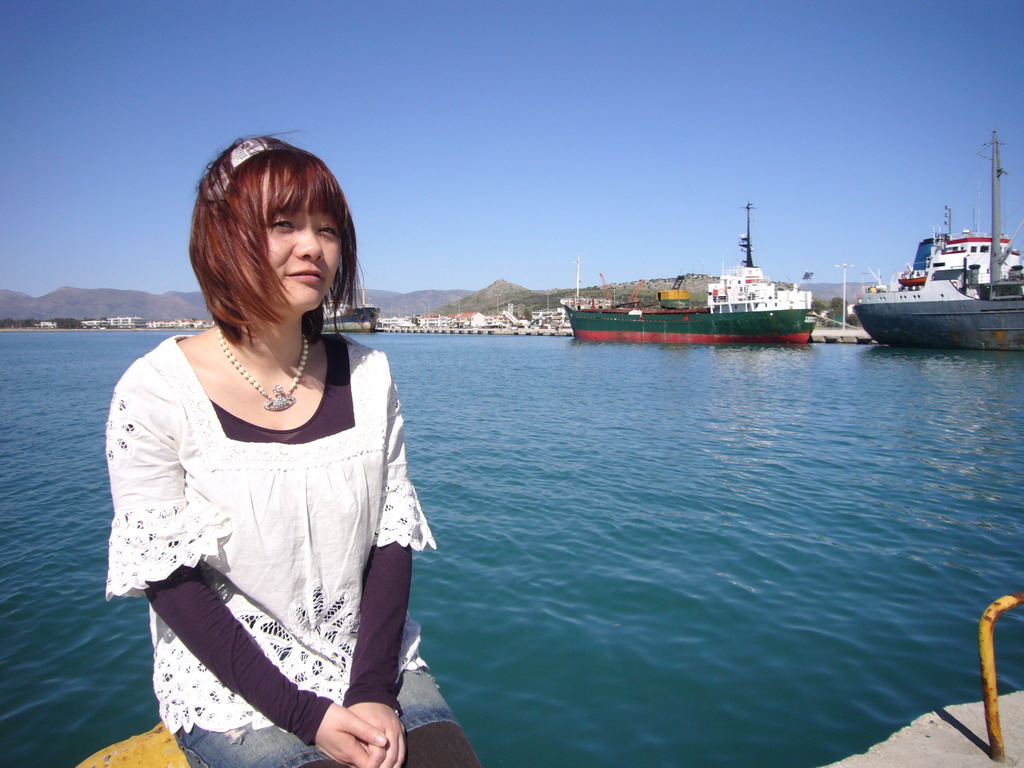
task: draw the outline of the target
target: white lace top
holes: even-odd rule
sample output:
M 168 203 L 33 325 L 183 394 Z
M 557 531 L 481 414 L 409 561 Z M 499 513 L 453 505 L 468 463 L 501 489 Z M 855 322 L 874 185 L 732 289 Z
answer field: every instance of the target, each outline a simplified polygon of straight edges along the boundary
M 435 544 L 407 473 L 401 409 L 384 354 L 348 341 L 355 428 L 301 445 L 231 441 L 224 434 L 213 407 L 177 343 L 178 337 L 167 340 L 128 369 L 115 389 L 107 429 L 107 454 L 114 508 L 106 596 L 141 596 L 147 581 L 163 580 L 180 566 L 203 565 L 208 578 L 234 615 L 247 627 L 269 658 L 297 685 L 340 703 L 347 687 L 358 626 L 362 572 L 372 546 L 396 542 L 419 550 Z M 154 646 L 154 685 L 163 722 L 171 732 L 197 724 L 210 731 L 223 731 L 249 724 L 259 728 L 271 723 L 228 689 L 192 655 L 152 610 L 151 629 Z M 407 618 L 399 667 L 423 666 L 418 654 L 419 626 Z

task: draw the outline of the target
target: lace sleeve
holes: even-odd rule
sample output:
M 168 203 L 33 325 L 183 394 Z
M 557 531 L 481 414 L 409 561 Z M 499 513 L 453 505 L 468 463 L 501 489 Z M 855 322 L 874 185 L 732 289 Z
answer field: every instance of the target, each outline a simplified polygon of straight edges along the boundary
M 405 451 L 404 424 L 396 389 L 393 382 L 390 387 L 388 406 L 387 451 L 388 460 L 384 504 L 376 544 L 381 547 L 394 542 L 421 551 L 427 547 L 437 548 L 408 474 Z
M 141 596 L 147 582 L 164 579 L 181 565 L 195 566 L 203 555 L 213 555 L 219 551 L 219 538 L 227 533 L 227 522 L 210 509 L 186 502 L 184 472 L 178 458 L 184 413 L 167 386 L 143 359 L 134 364 L 116 386 L 107 426 L 107 458 L 114 512 L 109 542 L 106 596 Z

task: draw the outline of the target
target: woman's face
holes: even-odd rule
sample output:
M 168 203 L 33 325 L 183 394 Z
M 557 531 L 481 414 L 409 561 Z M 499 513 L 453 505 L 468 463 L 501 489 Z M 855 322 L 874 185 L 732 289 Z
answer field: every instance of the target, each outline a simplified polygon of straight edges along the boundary
M 268 251 L 270 264 L 281 280 L 285 290 L 287 309 L 298 315 L 316 308 L 323 300 L 332 284 L 341 259 L 340 233 L 337 222 L 327 214 L 298 211 L 276 215 L 272 219 L 268 234 Z

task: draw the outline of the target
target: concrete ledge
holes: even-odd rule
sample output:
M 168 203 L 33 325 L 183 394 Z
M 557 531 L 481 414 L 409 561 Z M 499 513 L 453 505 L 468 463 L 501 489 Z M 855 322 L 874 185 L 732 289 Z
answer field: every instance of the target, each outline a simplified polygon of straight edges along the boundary
M 999 700 L 1001 726 L 1006 755 L 1005 763 L 994 763 L 988 755 L 988 740 L 982 702 L 977 702 L 946 707 L 924 715 L 866 752 L 828 765 L 822 768 L 991 768 L 1024 766 L 1024 691 L 1001 696 Z M 79 764 L 76 768 L 188 768 L 186 760 L 173 738 L 161 724 L 150 731 L 130 738 L 99 751 Z
M 810 341 L 820 343 L 854 343 L 869 344 L 874 343 L 868 333 L 861 328 L 855 327 L 847 327 L 846 329 L 836 328 L 816 328 L 812 330 Z
M 188 768 L 186 758 L 177 745 L 173 737 L 161 723 L 150 731 L 130 738 L 99 751 L 78 765 L 77 768 Z
M 979 702 L 946 707 L 924 715 L 891 736 L 888 740 L 871 748 L 868 752 L 833 763 L 823 768 L 993 768 L 1024 765 L 1024 691 L 1005 695 L 999 698 L 1000 722 L 1006 756 L 1005 762 L 997 763 L 991 760 L 988 753 L 988 740 L 983 704 Z

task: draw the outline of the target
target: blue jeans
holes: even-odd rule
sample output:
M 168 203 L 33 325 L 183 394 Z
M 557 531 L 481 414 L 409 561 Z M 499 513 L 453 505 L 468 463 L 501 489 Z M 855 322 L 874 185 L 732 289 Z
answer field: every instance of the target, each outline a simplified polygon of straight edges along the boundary
M 316 747 L 305 744 L 292 734 L 273 726 L 257 729 L 247 726 L 225 732 L 213 732 L 194 726 L 191 732 L 178 731 L 174 736 L 192 768 L 293 768 L 330 759 Z M 427 724 L 439 722 L 457 723 L 431 675 L 424 668 L 410 672 L 404 672 L 398 698 L 402 711 L 401 722 L 407 732 Z

